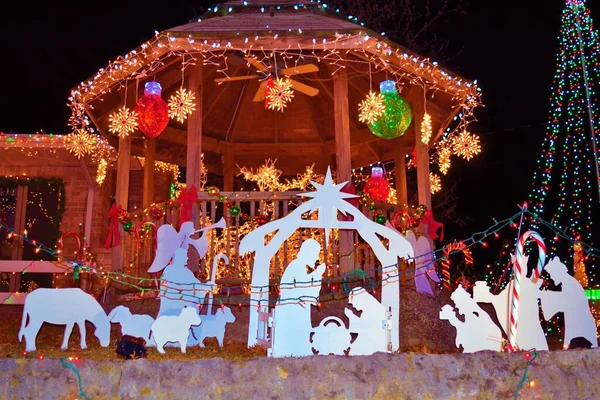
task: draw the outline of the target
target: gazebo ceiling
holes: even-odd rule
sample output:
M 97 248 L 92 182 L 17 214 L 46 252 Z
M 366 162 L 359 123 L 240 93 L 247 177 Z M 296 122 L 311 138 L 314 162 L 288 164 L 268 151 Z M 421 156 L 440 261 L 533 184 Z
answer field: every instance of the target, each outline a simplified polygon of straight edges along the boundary
M 331 16 L 322 7 L 312 3 L 305 10 L 277 9 L 276 5 L 294 5 L 293 1 L 249 1 L 246 8 L 241 0 L 225 3 L 224 15 L 212 13 L 208 18 L 167 30 L 125 57 L 118 59 L 72 92 L 71 105 L 76 116 L 82 108 L 102 134 L 110 137 L 115 148 L 118 141 L 108 131 L 109 115 L 125 103 L 131 109 L 143 92 L 144 83 L 153 79 L 162 84 L 162 98 L 167 99 L 179 88 L 186 85 L 194 59 L 203 63 L 202 92 L 202 147 L 208 167 L 214 172 L 222 172 L 222 157 L 229 150 L 233 151 L 235 163 L 252 167 L 261 166 L 266 158 L 278 158 L 278 166 L 286 173 L 294 173 L 315 162 L 317 171 L 330 164 L 335 153 L 333 75 L 343 70 L 348 76 L 348 96 L 351 140 L 352 166 L 356 167 L 394 157 L 398 151 L 410 153 L 415 144 L 412 128 L 402 137 L 391 141 L 379 139 L 371 134 L 365 124 L 358 121 L 358 104 L 370 90 L 377 90 L 380 81 L 393 78 L 405 99 L 415 85 L 425 88 L 424 108 L 432 116 L 434 133 L 443 131 L 458 113 L 469 114 L 479 101 L 476 85 L 396 45 L 392 47 L 380 37 L 357 24 Z M 319 70 L 293 75 L 293 79 L 318 91 L 317 96 L 311 97 L 298 90 L 284 112 L 265 110 L 263 101 L 253 101 L 263 81 L 270 75 L 276 77 L 288 68 L 307 64 L 315 65 Z M 172 122 L 157 140 L 157 160 L 186 165 L 187 123 Z M 137 131 L 132 144 L 132 155 L 144 156 L 144 140 Z M 214 82 L 229 77 L 243 80 Z M 234 12 L 227 12 L 228 7 L 234 7 Z M 257 77 L 245 80 L 248 74 Z

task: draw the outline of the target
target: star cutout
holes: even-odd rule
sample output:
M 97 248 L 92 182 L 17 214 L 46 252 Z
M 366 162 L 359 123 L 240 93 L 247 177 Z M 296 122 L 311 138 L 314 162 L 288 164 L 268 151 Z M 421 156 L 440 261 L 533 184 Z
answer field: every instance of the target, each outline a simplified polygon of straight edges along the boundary
M 333 182 L 330 168 L 328 168 L 323 185 L 314 181 L 310 181 L 311 185 L 317 190 L 313 192 L 303 193 L 299 196 L 311 197 L 310 203 L 312 212 L 319 210 L 318 218 L 322 221 L 325 230 L 326 246 L 329 237 L 329 233 L 332 227 L 336 226 L 338 210 L 345 216 L 347 212 L 353 215 L 359 211 L 344 199 L 358 197 L 357 195 L 341 192 L 342 188 L 347 184 L 347 181 L 337 184 Z

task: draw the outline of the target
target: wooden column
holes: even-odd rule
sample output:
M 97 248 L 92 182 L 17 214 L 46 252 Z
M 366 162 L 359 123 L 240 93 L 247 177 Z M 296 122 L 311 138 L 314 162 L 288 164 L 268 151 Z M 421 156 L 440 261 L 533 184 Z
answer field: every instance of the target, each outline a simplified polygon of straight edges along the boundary
M 396 198 L 398 206 L 403 205 L 408 203 L 407 182 L 406 178 L 405 153 L 404 149 L 398 145 L 396 148 L 395 157 L 395 174 L 396 194 Z
M 197 64 L 190 73 L 188 80 L 188 89 L 195 93 L 196 103 L 196 110 L 188 117 L 187 134 L 186 180 L 186 184 L 188 188 L 194 185 L 198 190 L 200 186 L 201 159 L 202 149 L 202 130 L 203 108 L 203 87 L 202 83 L 203 71 L 202 59 L 198 57 Z M 188 268 L 193 271 L 198 271 L 199 267 L 199 259 L 196 250 L 190 250 L 188 264 Z M 195 204 L 192 211 L 192 220 L 196 228 L 198 228 L 198 205 Z
M 334 75 L 333 85 L 334 109 L 334 118 L 336 149 L 336 160 L 337 182 L 351 181 L 351 149 L 350 126 L 348 96 L 348 78 L 345 69 L 340 69 Z M 353 252 L 353 232 L 340 230 L 339 235 L 339 261 L 341 273 L 348 273 L 354 268 L 354 258 L 347 256 Z
M 421 124 L 423 120 L 424 112 L 424 100 L 423 88 L 419 86 L 412 86 L 409 95 L 409 103 L 412 109 L 413 116 L 412 127 L 415 137 L 416 148 L 417 168 L 418 204 L 424 204 L 430 211 L 431 205 L 430 179 L 429 176 L 430 172 L 429 167 L 429 153 L 427 145 L 421 141 Z
M 155 199 L 154 183 L 155 179 L 155 167 L 156 145 L 156 139 L 147 139 L 146 142 L 144 166 L 143 195 L 143 208 L 146 208 L 153 204 Z
M 235 171 L 234 153 L 231 145 L 228 145 L 225 150 L 223 167 L 224 181 L 224 191 L 234 191 L 233 187 Z
M 13 244 L 11 256 L 11 260 L 22 260 L 24 241 L 20 235 L 24 235 L 24 230 L 26 226 L 26 213 L 27 205 L 28 187 L 19 185 L 17 188 L 15 210 L 14 232 L 19 236 L 13 237 Z M 21 274 L 13 274 L 10 276 L 9 289 L 10 292 L 19 292 L 21 281 Z
M 128 201 L 130 174 L 131 154 L 131 138 L 129 135 L 128 137 L 119 139 L 119 146 L 117 166 L 117 176 L 115 200 L 116 206 L 122 206 L 126 211 L 128 207 Z M 112 248 L 112 270 L 123 270 L 123 258 L 121 246 L 116 246 Z M 121 239 L 123 236 L 123 232 L 121 224 L 119 226 Z
M 95 182 L 90 173 L 88 168 L 83 159 L 79 159 L 79 163 L 81 167 L 85 178 L 88 185 L 88 193 L 86 203 L 85 213 L 84 234 L 84 240 L 89 246 L 91 243 L 91 232 L 93 212 L 93 208 L 95 192 Z

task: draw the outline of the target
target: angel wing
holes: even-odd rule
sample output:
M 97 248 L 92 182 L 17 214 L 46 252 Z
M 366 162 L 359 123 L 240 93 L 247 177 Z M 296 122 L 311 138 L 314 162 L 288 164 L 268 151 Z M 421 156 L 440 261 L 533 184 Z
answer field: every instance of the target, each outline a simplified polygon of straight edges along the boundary
M 157 235 L 157 250 L 153 262 L 148 270 L 148 273 L 155 273 L 164 269 L 171 260 L 176 250 L 181 245 L 178 242 L 178 234 L 174 227 L 169 224 L 164 224 L 158 228 Z

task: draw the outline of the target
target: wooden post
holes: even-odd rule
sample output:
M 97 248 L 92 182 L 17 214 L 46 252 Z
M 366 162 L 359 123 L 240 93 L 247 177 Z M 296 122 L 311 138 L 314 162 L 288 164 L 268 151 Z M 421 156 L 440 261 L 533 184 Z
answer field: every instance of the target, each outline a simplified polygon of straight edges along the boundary
M 142 204 L 144 209 L 148 207 L 154 203 L 155 197 L 154 189 L 155 173 L 156 140 L 157 139 L 147 139 L 146 143 L 144 165 L 143 192 L 143 200 Z
M 350 126 L 348 96 L 348 78 L 345 69 L 341 69 L 334 74 L 333 86 L 334 106 L 334 118 L 336 149 L 336 160 L 337 182 L 351 181 L 351 149 Z M 352 256 L 348 257 L 353 251 L 353 232 L 340 230 L 339 235 L 339 261 L 341 273 L 348 273 L 353 269 L 354 261 Z
M 417 165 L 418 203 L 426 206 L 428 210 L 431 210 L 431 203 L 429 159 L 429 153 L 427 145 L 421 141 L 421 125 L 424 115 L 424 99 L 423 88 L 419 86 L 412 86 L 409 95 L 409 103 L 412 109 L 413 117 L 412 124 L 412 128 L 415 136 Z
M 80 158 L 79 162 L 84 174 L 84 176 L 88 185 L 88 193 L 86 203 L 85 213 L 84 234 L 84 242 L 91 246 L 91 231 L 93 212 L 93 208 L 95 192 L 95 182 L 90 173 L 84 160 Z
M 233 149 L 231 145 L 227 145 L 225 149 L 224 160 L 224 164 L 223 162 L 224 168 L 223 172 L 224 178 L 224 191 L 233 191 L 234 175 L 235 175 L 234 166 L 235 165 L 234 158 L 234 154 Z
M 17 193 L 15 209 L 15 214 L 14 231 L 18 236 L 14 237 L 14 245 L 12 249 L 11 260 L 22 260 L 23 254 L 23 249 L 24 241 L 20 235 L 23 235 L 26 224 L 26 211 L 27 205 L 28 187 L 19 185 L 17 188 Z M 21 281 L 21 274 L 12 274 L 10 278 L 9 287 L 9 292 L 19 292 Z
M 196 110 L 188 117 L 187 134 L 186 180 L 186 184 L 189 189 L 193 184 L 196 188 L 200 188 L 201 157 L 202 151 L 202 130 L 203 108 L 203 87 L 202 83 L 203 71 L 202 59 L 199 58 L 196 65 L 190 73 L 188 81 L 188 89 L 195 93 L 196 101 Z M 199 270 L 199 258 L 194 248 L 189 254 L 188 268 L 195 272 Z M 196 228 L 198 228 L 198 205 L 195 204 L 192 211 L 192 220 Z
M 126 138 L 119 138 L 119 146 L 117 166 L 117 176 L 115 202 L 118 206 L 122 206 L 126 211 L 128 207 L 128 198 L 130 174 L 131 154 L 131 137 L 127 136 Z M 123 270 L 123 261 L 122 246 L 116 246 L 112 248 L 112 270 Z M 122 239 L 123 233 L 122 227 L 119 223 L 120 235 Z
M 407 183 L 406 178 L 405 154 L 403 149 L 398 142 L 395 152 L 395 173 L 396 195 L 397 205 L 400 206 L 408 203 Z

